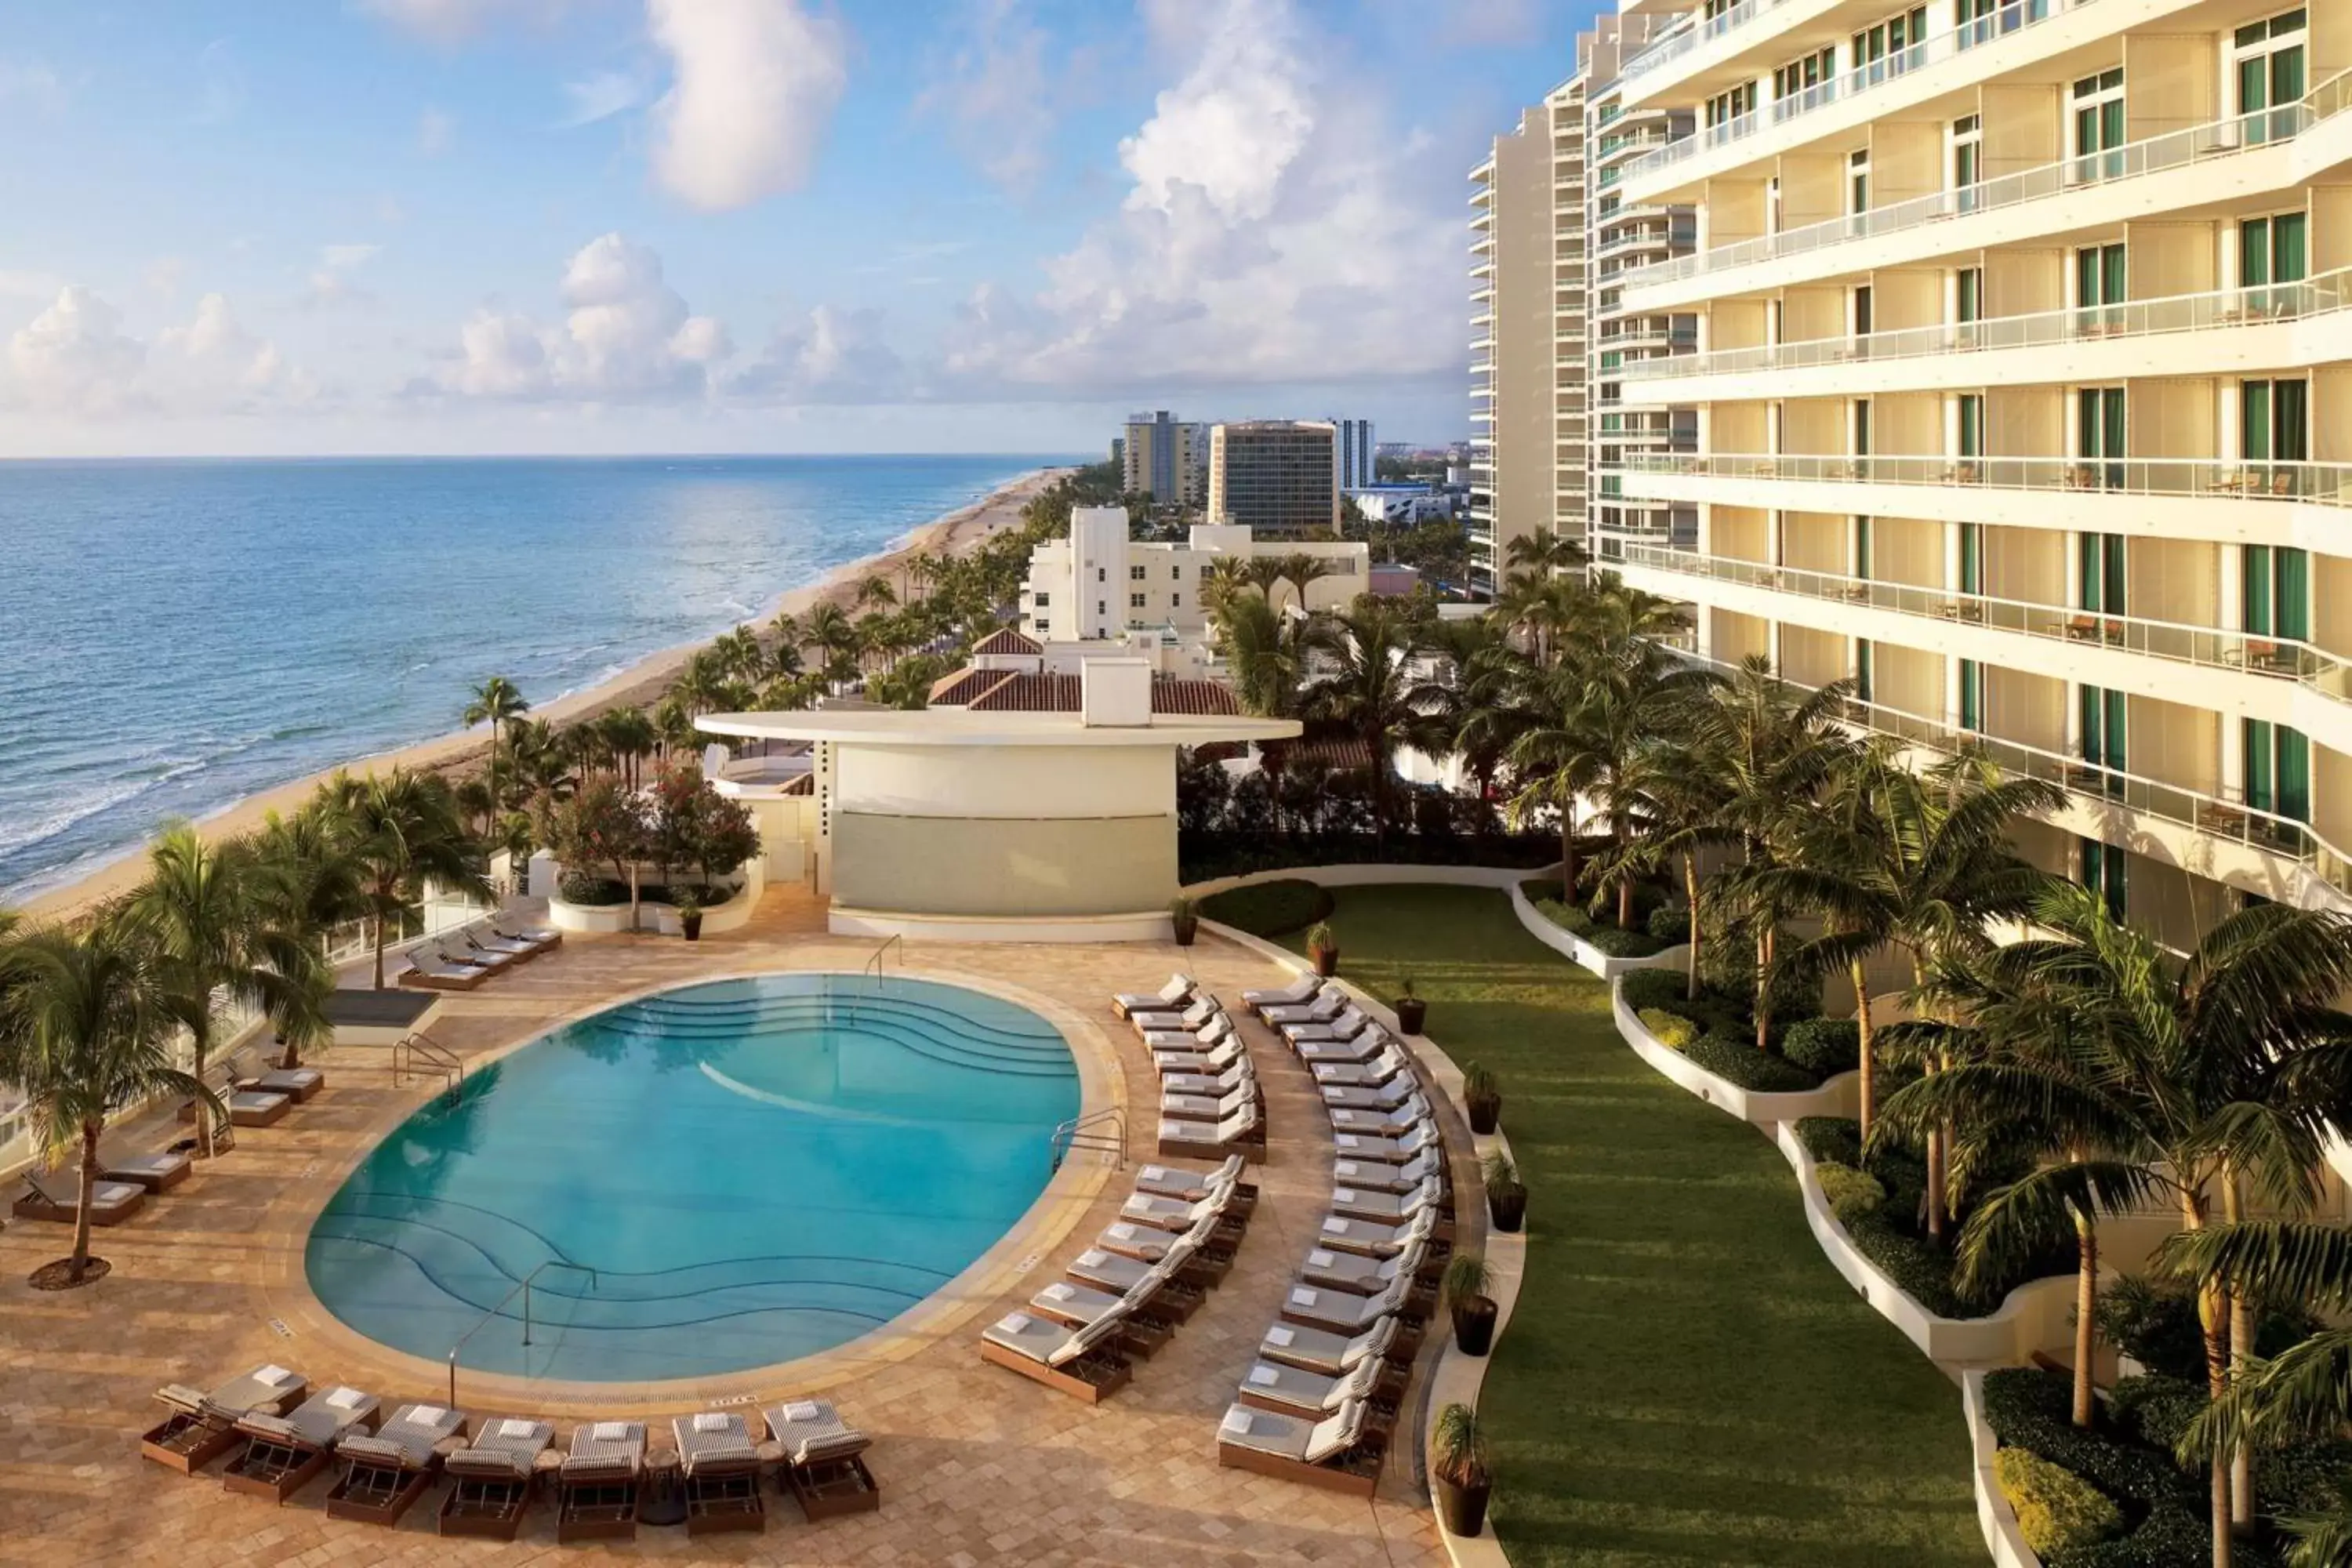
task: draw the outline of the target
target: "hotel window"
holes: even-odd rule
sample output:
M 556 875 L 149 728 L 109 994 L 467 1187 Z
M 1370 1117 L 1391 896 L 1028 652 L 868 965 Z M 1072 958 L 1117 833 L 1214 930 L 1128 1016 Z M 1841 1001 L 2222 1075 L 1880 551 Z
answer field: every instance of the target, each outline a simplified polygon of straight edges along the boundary
M 1107 568 L 1097 566 L 1097 584 L 1107 582 Z
M 1199 564 L 1199 576 L 1203 579 L 1209 578 L 1213 574 L 1213 563 L 1204 561 Z
M 1870 150 L 1866 147 L 1853 152 L 1849 157 L 1848 189 L 1849 213 L 1856 215 L 1865 213 L 1869 209 L 1870 162 Z
M 1705 108 L 1705 123 L 1709 128 L 1729 123 L 1754 113 L 1758 106 L 1759 84 L 1750 79 L 1707 100 Z
M 1984 592 L 1984 525 L 1978 523 L 1959 524 L 1959 585 L 1961 593 L 1979 595 Z
M 1181 594 L 1171 594 L 1170 599 L 1170 606 L 1171 610 L 1181 609 Z
M 1958 670 L 1959 692 L 1959 728 L 1976 733 L 1983 729 L 1984 700 L 1984 673 L 1982 666 L 1973 659 L 1963 658 L 1958 661 Z
M 1828 46 L 1777 68 L 1773 75 L 1773 98 L 1776 103 L 1811 89 L 1817 88 L 1834 75 L 1834 47 Z
M 2124 485 L 2126 423 L 2125 388 L 2083 388 L 2077 390 L 2078 456 L 2085 459 L 2076 476 L 2078 483 L 2094 488 L 2120 489 Z
M 2076 534 L 2080 584 L 2079 605 L 2084 610 L 2115 616 L 2126 615 L 2127 552 L 2126 535 L 2083 532 Z
M 2076 80 L 2072 89 L 2074 153 L 2079 161 L 2072 175 L 2077 182 L 2114 178 L 2126 172 L 2120 149 L 2125 140 L 2124 68 L 2118 67 Z M 2100 160 L 2093 157 L 2099 153 L 2111 154 Z
M 1854 399 L 1852 404 L 1851 426 L 1853 455 L 1866 458 L 1871 452 L 1871 402 L 1867 399 Z
M 1980 267 L 1958 269 L 1955 275 L 1955 317 L 1961 329 L 1956 335 L 1956 346 L 1962 348 L 1973 347 L 1977 337 L 1970 328 L 1984 318 L 1983 272 Z
M 2305 97 L 2307 13 L 2301 7 L 2237 28 L 2232 39 L 2239 114 L 2245 117 L 2246 140 L 2256 143 L 2293 133 L 2294 128 L 2283 111 Z
M 1874 293 L 1870 285 L 1860 285 L 1852 290 L 1852 331 L 1854 336 L 1866 337 L 1874 331 Z
M 1130 594 L 1130 607 L 1134 609 L 1141 609 L 1146 607 L 1147 600 L 1147 595 L 1140 593 Z
M 1097 617 L 1107 616 L 1108 611 L 1107 601 L 1097 600 Z
M 1034 594 L 1034 607 L 1041 609 L 1048 607 L 1050 604 L 1050 593 L 1041 591 Z
M 1952 129 L 1952 184 L 1960 195 L 1959 211 L 1974 210 L 1978 199 L 1974 188 L 1982 181 L 1980 119 L 1976 114 L 1955 121 Z
M 1857 700 L 1865 704 L 1873 702 L 1873 645 L 1869 639 L 1856 638 L 1854 644 L 1854 673 L 1853 677 L 1854 695 Z
M 1852 531 L 1853 576 L 1866 582 L 1872 578 L 1872 521 L 1870 517 L 1858 515 L 1853 519 Z
M 1874 82 L 1903 70 L 1913 61 L 1905 58 L 1905 51 L 1924 42 L 1926 36 L 1927 8 L 1920 5 L 1853 35 L 1853 59 L 1856 71 L 1867 71 L 1867 80 Z
M 1130 566 L 1130 581 L 1140 582 L 1146 580 L 1147 567 L 1141 564 Z
M 2079 689 L 2080 750 L 2084 761 L 2095 766 L 2122 771 L 2126 765 L 2127 700 L 2125 694 L 2083 684 Z
M 1179 582 L 1182 581 L 1182 570 L 1181 564 L 1171 564 L 1171 580 Z
M 2119 922 L 2125 919 L 2127 902 L 2125 851 L 2095 839 L 2082 837 L 2079 841 L 2079 884 L 2101 895 L 2109 916 Z
M 1037 637 L 1041 638 L 1048 637 L 1051 631 L 1051 625 L 1048 621 L 1041 619 L 1034 623 Z
M 2241 452 L 2247 464 L 2299 463 L 2309 458 L 2308 383 L 2299 379 L 2246 382 L 2240 384 Z M 2294 479 L 2292 471 L 2270 475 L 2268 488 L 2275 493 L 2292 493 Z
M 1984 396 L 1980 394 L 1962 394 L 1957 398 L 1958 455 L 1965 460 L 1984 457 Z
M 2307 216 L 2298 211 L 2244 220 L 2240 225 L 2240 283 L 2248 291 L 2243 309 L 2253 314 L 2270 314 L 2274 309 L 2284 313 L 2305 307 L 2301 290 L 2284 287 L 2273 293 L 2267 286 L 2297 284 L 2307 277 Z
M 2120 243 L 2080 247 L 2075 252 L 2075 302 L 2079 310 L 2076 331 L 2084 332 L 2111 330 L 2124 324 L 2120 310 L 2101 310 L 2097 307 L 2120 307 L 2127 298 L 2126 247 Z
M 2242 629 L 2251 636 L 2305 641 L 2310 637 L 2310 571 L 2307 552 L 2299 549 L 2249 545 L 2241 547 Z M 2248 648 L 2250 661 L 2276 661 L 2277 651 Z
M 2248 719 L 2242 721 L 2244 748 L 2244 798 L 2251 807 L 2297 822 L 2310 822 L 2312 812 L 2309 740 L 2294 729 Z

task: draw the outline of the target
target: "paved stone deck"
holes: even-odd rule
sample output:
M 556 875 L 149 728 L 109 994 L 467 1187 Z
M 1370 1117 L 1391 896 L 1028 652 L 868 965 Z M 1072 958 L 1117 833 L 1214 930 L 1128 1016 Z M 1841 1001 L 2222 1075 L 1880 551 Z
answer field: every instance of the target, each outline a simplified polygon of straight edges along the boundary
M 1216 1467 L 1213 1431 L 1307 1247 L 1330 1190 L 1330 1134 L 1306 1074 L 1276 1041 L 1247 1025 L 1269 1097 L 1270 1158 L 1253 1172 L 1264 1193 L 1232 1274 L 1192 1321 L 1107 1405 L 1090 1407 L 977 1360 L 978 1330 L 1052 1280 L 1113 1215 L 1129 1184 L 1106 1170 L 1045 1208 L 1050 1245 L 1022 1237 L 1021 1258 L 967 1277 L 968 1298 L 932 1307 L 918 1331 L 730 1383 L 766 1399 L 821 1388 L 877 1440 L 868 1460 L 885 1492 L 880 1512 L 811 1525 L 772 1493 L 765 1535 L 688 1538 L 682 1529 L 642 1530 L 635 1545 L 558 1547 L 543 1505 L 513 1545 L 441 1540 L 432 1531 L 437 1491 L 392 1532 L 325 1518 L 321 1479 L 280 1509 L 223 1490 L 216 1471 L 184 1478 L 139 1458 L 136 1436 L 155 1418 L 152 1390 L 172 1381 L 208 1386 L 267 1360 L 396 1399 L 445 1400 L 441 1369 L 373 1347 L 325 1317 L 300 1287 L 300 1243 L 311 1215 L 376 1140 L 432 1091 L 414 1079 L 395 1088 L 384 1051 L 348 1048 L 324 1058 L 328 1089 L 274 1129 L 242 1131 L 239 1145 L 124 1226 L 96 1234 L 114 1274 L 80 1292 L 38 1294 L 25 1276 L 70 1244 L 65 1226 L 12 1221 L 0 1235 L 0 1564 L 583 1563 L 634 1559 L 798 1564 L 1141 1564 L 1228 1568 L 1261 1563 L 1425 1565 L 1444 1561 L 1410 1452 L 1393 1452 L 1380 1497 L 1369 1502 Z M 789 889 L 772 892 L 748 929 L 695 945 L 651 937 L 583 938 L 449 1004 L 435 1036 L 477 1062 L 616 997 L 702 976 L 771 968 L 859 968 L 876 944 L 825 935 L 818 905 Z M 1129 1163 L 1150 1158 L 1156 1078 L 1131 1033 L 1107 1014 L 1108 992 L 1151 988 L 1180 964 L 1224 994 L 1282 979 L 1265 961 L 1205 935 L 1197 948 L 904 945 L 908 972 L 970 978 L 1027 995 L 1089 1047 L 1114 1053 L 1130 1101 Z M 477 1397 L 468 1376 L 459 1400 L 471 1415 L 546 1414 L 564 1434 L 583 1409 L 573 1385 L 533 1401 Z M 614 1387 L 608 1410 L 691 1411 L 699 1401 Z M 124 1146 L 158 1147 L 172 1132 L 161 1126 L 125 1130 Z

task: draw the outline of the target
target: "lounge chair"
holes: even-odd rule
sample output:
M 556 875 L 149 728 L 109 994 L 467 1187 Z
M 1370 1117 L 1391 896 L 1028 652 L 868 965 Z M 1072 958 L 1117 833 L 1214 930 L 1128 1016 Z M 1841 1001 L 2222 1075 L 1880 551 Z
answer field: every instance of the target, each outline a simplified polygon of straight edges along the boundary
M 1192 1260 L 1202 1244 L 1198 1228 L 1173 1238 L 1160 1258 L 1150 1262 L 1098 1247 L 1088 1248 L 1074 1258 L 1066 1272 L 1073 1282 L 1124 1295 L 1152 1279 L 1165 1279 L 1170 1295 L 1190 1292 L 1194 1298 L 1213 1281 L 1192 1272 Z
M 759 1485 L 760 1455 L 746 1422 L 739 1413 L 716 1411 L 673 1418 L 672 1426 L 678 1453 L 688 1535 L 732 1531 L 761 1531 L 765 1524 L 764 1502 Z
M 1265 1121 L 1255 1098 L 1245 1100 L 1237 1110 L 1213 1123 L 1171 1117 L 1160 1121 L 1157 1152 L 1161 1158 L 1225 1158 L 1238 1151 L 1245 1160 L 1262 1159 L 1265 1144 Z
M 1392 1110 L 1380 1110 L 1342 1106 L 1328 1108 L 1334 1132 L 1377 1137 L 1402 1137 L 1411 1129 L 1431 1119 L 1432 1112 L 1426 1100 L 1417 1097 Z
M 157 1390 L 155 1397 L 169 1412 L 163 1421 L 142 1435 L 142 1456 L 173 1469 L 190 1475 L 236 1444 L 235 1422 L 250 1412 L 282 1415 L 302 1402 L 308 1384 L 300 1375 L 273 1363 L 264 1365 L 206 1394 L 182 1384 L 168 1384 Z
M 469 957 L 478 954 L 488 960 L 503 959 L 520 963 L 534 958 L 543 950 L 536 944 L 507 939 L 492 934 L 486 940 L 481 933 L 468 931 L 463 933 L 467 952 L 459 956 Z
M 1262 1090 L 1254 1079 L 1217 1094 L 1184 1093 L 1163 1088 L 1158 1107 L 1161 1119 L 1212 1123 L 1223 1121 L 1257 1103 Z
M 1005 1315 L 982 1333 L 982 1358 L 1089 1404 L 1099 1404 L 1131 1379 L 1131 1363 L 1115 1348 L 1127 1325 L 1124 1312 L 1103 1316 L 1076 1331 L 1022 1310 Z
M 1171 1233 L 1121 1220 L 1106 1227 L 1096 1241 L 1096 1249 L 1150 1265 L 1160 1263 L 1174 1255 L 1183 1258 L 1185 1275 L 1212 1286 L 1219 1283 L 1236 1259 L 1235 1240 L 1230 1234 L 1220 1234 L 1217 1217 L 1212 1215 L 1185 1232 Z M 1179 1248 L 1188 1243 L 1191 1249 L 1187 1258 Z
M 1115 1016 L 1124 1018 L 1138 1011 L 1162 1012 L 1181 1010 L 1192 1005 L 1197 993 L 1197 984 L 1192 976 L 1180 972 L 1171 975 L 1169 981 L 1155 994 L 1115 994 L 1110 1002 Z
M 1318 1090 L 1328 1110 L 1392 1111 L 1402 1108 L 1420 1096 L 1421 1090 L 1417 1079 L 1409 1072 L 1377 1086 L 1350 1088 L 1325 1086 Z
M 1442 1212 L 1449 1200 L 1444 1183 L 1433 1175 L 1410 1193 L 1397 1194 L 1347 1187 L 1334 1188 L 1330 1209 L 1336 1216 L 1369 1219 L 1389 1224 L 1404 1224 L 1424 1209 Z
M 1198 1031 L 1223 1014 L 1222 1006 L 1213 996 L 1202 995 L 1181 1006 L 1152 1007 L 1132 1010 L 1127 1014 L 1128 1020 L 1139 1034 L 1157 1031 L 1187 1032 Z
M 1432 1147 L 1398 1164 L 1344 1157 L 1334 1161 L 1334 1185 L 1357 1189 L 1403 1193 L 1416 1188 L 1433 1177 L 1445 1182 L 1451 1177 L 1442 1150 Z
M 390 1527 L 395 1525 L 411 1506 L 431 1488 L 441 1463 L 440 1443 L 465 1435 L 468 1419 L 460 1412 L 438 1406 L 406 1404 L 373 1434 L 345 1436 L 336 1447 L 344 1469 L 325 1502 L 328 1516 Z
M 1391 1042 L 1391 1037 L 1376 1024 L 1348 1039 L 1309 1039 L 1297 1043 L 1296 1055 L 1311 1068 L 1320 1064 L 1359 1064 L 1378 1057 Z
M 1366 1425 L 1369 1430 L 1376 1415 L 1385 1412 L 1392 1421 L 1397 1397 L 1406 1380 L 1406 1373 L 1377 1357 L 1364 1359 L 1344 1373 L 1331 1376 L 1277 1363 L 1258 1361 L 1244 1377 L 1239 1391 L 1239 1402 L 1253 1408 L 1316 1421 L 1337 1413 L 1351 1401 L 1362 1401 L 1367 1407 Z
M 1286 1292 L 1279 1313 L 1284 1321 L 1352 1335 L 1367 1331 L 1381 1318 L 1403 1311 L 1412 1289 L 1411 1280 L 1397 1280 L 1380 1292 L 1370 1296 L 1296 1283 Z
M 1293 1023 L 1278 1025 L 1279 1031 L 1286 1041 L 1295 1047 L 1307 1042 L 1343 1041 L 1354 1038 L 1368 1029 L 1379 1027 L 1376 1022 L 1358 1006 L 1349 1005 L 1326 1022 Z
M 520 964 L 523 960 L 522 955 L 470 947 L 461 952 L 453 952 L 446 943 L 434 951 L 434 955 L 446 964 L 479 967 L 494 973 L 502 973 Z
M 1229 1032 L 1211 1048 L 1204 1050 L 1189 1047 L 1163 1047 L 1152 1050 L 1154 1068 L 1163 1076 L 1223 1071 L 1228 1067 L 1249 1059 L 1246 1047 L 1238 1036 Z
M 1309 1252 L 1300 1278 L 1311 1286 L 1341 1289 L 1366 1296 L 1380 1294 L 1399 1279 L 1416 1285 L 1427 1260 L 1427 1239 L 1418 1237 L 1391 1257 L 1383 1258 L 1319 1247 Z
M 20 1175 L 26 1191 L 13 1204 L 12 1212 L 16 1218 L 76 1224 L 82 1185 L 77 1173 L 69 1186 L 58 1182 L 47 1182 L 28 1170 Z M 92 1190 L 91 1224 L 105 1227 L 123 1223 L 139 1212 L 149 1195 L 146 1185 L 134 1182 L 100 1179 Z
M 1411 1060 L 1391 1044 L 1369 1061 L 1359 1064 L 1318 1062 L 1309 1068 L 1319 1088 L 1371 1088 L 1397 1081 L 1416 1082 Z
M 1246 1164 L 1240 1155 L 1229 1155 L 1216 1170 L 1206 1173 L 1150 1163 L 1139 1168 L 1134 1184 L 1135 1192 L 1195 1202 L 1223 1189 L 1230 1189 L 1247 1205 L 1255 1205 L 1256 1186 L 1240 1182 Z
M 1321 992 L 1308 1004 L 1269 1006 L 1259 1009 L 1261 1018 L 1271 1026 L 1277 1028 L 1293 1024 L 1326 1024 L 1337 1018 L 1349 1005 L 1342 992 L 1335 987 Z
M 580 1425 L 572 1433 L 570 1448 L 558 1471 L 559 1500 L 557 1538 L 560 1543 L 592 1539 L 630 1539 L 635 1535 L 646 1431 L 641 1423 L 614 1421 Z
M 1322 990 L 1325 982 L 1318 976 L 1303 973 L 1288 984 L 1278 988 L 1246 990 L 1241 994 L 1244 1009 L 1262 1015 L 1266 1006 L 1299 1005 L 1308 1003 Z
M 1141 1193 L 1129 1196 L 1122 1205 L 1121 1219 L 1173 1233 L 1189 1230 L 1205 1218 L 1214 1220 L 1223 1228 L 1238 1232 L 1245 1223 L 1244 1216 L 1235 1211 L 1234 1188 L 1227 1186 L 1213 1191 L 1209 1196 L 1192 1202 Z
M 1246 1056 L 1214 1073 L 1186 1073 L 1162 1074 L 1161 1080 L 1163 1095 L 1221 1098 L 1246 1089 L 1255 1089 L 1257 1082 L 1255 1068 Z
M 381 1400 L 360 1390 L 339 1386 L 310 1397 L 285 1417 L 251 1410 L 237 1419 L 233 1429 L 247 1440 L 245 1448 L 223 1473 L 226 1490 L 267 1498 L 280 1505 L 328 1467 L 335 1443 L 349 1433 L 372 1431 L 376 1424 Z
M 489 977 L 490 971 L 479 967 L 449 963 L 420 952 L 409 954 L 409 967 L 397 975 L 397 984 L 404 987 L 437 990 L 470 991 L 478 987 Z
M 454 1483 L 439 1506 L 436 1526 L 440 1535 L 513 1541 L 538 1486 L 538 1459 L 553 1443 L 554 1428 L 550 1423 L 504 1417 L 484 1421 L 467 1447 L 454 1451 L 445 1458 L 442 1467 Z
M 525 928 L 511 930 L 493 921 L 488 928 L 492 934 L 509 941 L 528 942 L 544 951 L 551 950 L 562 945 L 564 934 L 559 930 L 549 928 Z
M 193 1156 L 189 1152 L 168 1152 L 127 1155 L 106 1160 L 100 1168 L 102 1181 L 137 1184 L 152 1195 L 167 1192 L 184 1183 L 193 1171 Z
M 1236 1404 L 1228 1410 L 1218 1430 L 1219 1465 L 1302 1482 L 1367 1498 L 1376 1490 L 1383 1449 L 1379 1444 L 1367 1444 L 1364 1424 L 1367 1412 L 1361 1402 L 1349 1402 L 1336 1414 L 1317 1422 Z
M 1316 1242 L 1319 1247 L 1380 1258 L 1391 1257 L 1417 1241 L 1434 1244 L 1443 1226 L 1443 1217 L 1437 1209 L 1424 1207 L 1404 1224 L 1390 1225 L 1364 1219 L 1333 1215 L 1323 1218 Z
M 1146 1049 L 1156 1053 L 1186 1051 L 1208 1053 L 1238 1036 L 1230 1016 L 1219 1011 L 1197 1026 L 1154 1026 L 1139 1032 Z
M 1077 1328 L 1115 1307 L 1123 1308 L 1136 1321 L 1153 1321 L 1172 1330 L 1190 1317 L 1202 1302 L 1202 1293 L 1196 1289 L 1179 1288 L 1175 1279 L 1176 1262 L 1166 1260 L 1147 1268 L 1123 1289 L 1110 1290 L 1082 1285 L 1067 1279 L 1049 1283 L 1030 1300 L 1027 1310 Z M 1155 1342 L 1140 1352 L 1147 1355 L 1159 1347 Z
M 1426 1118 L 1410 1125 L 1392 1138 L 1343 1131 L 1335 1134 L 1334 1144 L 1339 1156 L 1359 1163 L 1406 1163 L 1427 1150 L 1442 1146 L 1442 1136 L 1433 1120 Z
M 810 1521 L 880 1508 L 881 1490 L 861 1457 L 872 1443 L 866 1435 L 844 1422 L 830 1401 L 801 1399 L 769 1407 L 763 1414 L 771 1437 L 782 1448 L 780 1483 L 791 1490 Z
M 1365 1332 L 1349 1335 L 1278 1322 L 1268 1327 L 1257 1352 L 1261 1361 L 1273 1361 L 1336 1378 L 1367 1360 L 1388 1360 L 1408 1367 L 1419 1345 L 1419 1335 L 1395 1316 L 1382 1318 Z
M 231 1087 L 237 1092 L 284 1096 L 297 1105 L 307 1102 L 324 1088 L 324 1072 L 313 1068 L 298 1067 L 290 1068 L 272 1068 L 257 1075 L 236 1079 Z

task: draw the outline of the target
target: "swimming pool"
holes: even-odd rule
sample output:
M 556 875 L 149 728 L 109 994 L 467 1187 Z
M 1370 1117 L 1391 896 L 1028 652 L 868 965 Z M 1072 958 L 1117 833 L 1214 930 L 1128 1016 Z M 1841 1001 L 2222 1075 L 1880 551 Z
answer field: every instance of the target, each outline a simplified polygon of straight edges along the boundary
M 964 987 L 908 978 L 796 973 L 698 984 L 632 1001 L 554 1032 L 472 1075 L 457 1106 L 437 1098 L 387 1137 L 351 1175 L 313 1224 L 305 1256 L 310 1289 L 340 1321 L 379 1342 L 438 1362 L 468 1332 L 459 1364 L 480 1371 L 588 1382 L 646 1381 L 734 1372 L 824 1351 L 888 1321 L 939 1289 L 995 1243 L 1040 1194 L 1051 1174 L 1051 1133 L 1079 1107 L 1077 1068 L 1059 1031 L 1028 1008 Z M 536 1270 L 528 1347 L 516 1286 Z

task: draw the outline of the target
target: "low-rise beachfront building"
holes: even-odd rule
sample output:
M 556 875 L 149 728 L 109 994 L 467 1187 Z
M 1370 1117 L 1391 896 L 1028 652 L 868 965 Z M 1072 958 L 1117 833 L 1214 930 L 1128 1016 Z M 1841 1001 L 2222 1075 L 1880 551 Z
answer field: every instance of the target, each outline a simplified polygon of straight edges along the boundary
M 814 748 L 809 784 L 730 791 L 755 807 L 772 866 L 781 857 L 803 862 L 818 895 L 830 899 L 829 928 L 838 934 L 919 935 L 941 940 L 1103 942 L 1165 939 L 1171 901 L 1178 893 L 1176 756 L 1179 747 L 1286 739 L 1301 732 L 1297 721 L 1154 710 L 1155 674 L 1144 658 L 1093 658 L 1080 667 L 1075 710 L 820 710 L 708 715 L 698 722 L 705 732 L 737 742 L 807 742 Z
M 1307 584 L 1304 606 L 1310 611 L 1344 607 L 1370 587 L 1369 546 L 1360 542 L 1260 541 L 1246 525 L 1195 524 L 1182 544 L 1133 542 L 1124 508 L 1102 507 L 1074 510 L 1068 539 L 1039 545 L 1033 552 L 1020 605 L 1022 632 L 1041 643 L 1113 640 L 1131 631 L 1171 633 L 1180 639 L 1205 637 L 1208 623 L 1202 591 L 1218 561 L 1304 555 L 1320 563 L 1328 574 Z M 1271 589 L 1277 605 L 1297 601 L 1296 585 L 1279 582 Z

